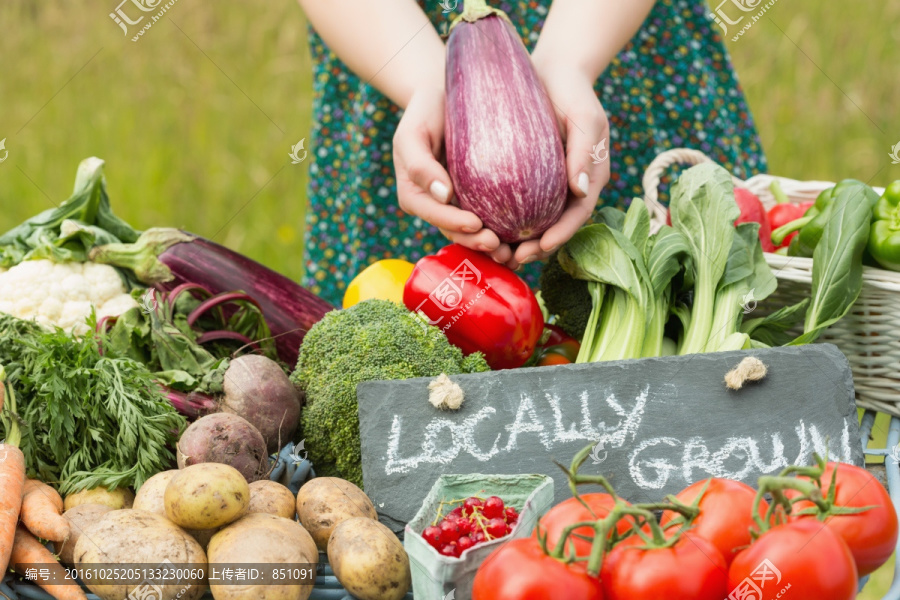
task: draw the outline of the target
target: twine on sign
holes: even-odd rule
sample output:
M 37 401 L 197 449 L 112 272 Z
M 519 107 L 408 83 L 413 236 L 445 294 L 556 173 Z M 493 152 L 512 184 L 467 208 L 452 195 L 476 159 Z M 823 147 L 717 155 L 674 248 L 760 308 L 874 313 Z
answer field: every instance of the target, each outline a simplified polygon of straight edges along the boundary
M 429 383 L 428 387 L 429 391 L 429 402 L 436 408 L 443 410 L 458 410 L 461 406 L 464 400 L 464 393 L 461 387 L 450 379 L 446 374 L 443 373 Z
M 725 383 L 728 388 L 732 390 L 740 390 L 748 381 L 761 381 L 767 374 L 767 367 L 761 360 L 755 357 L 745 357 L 737 366 L 725 375 Z

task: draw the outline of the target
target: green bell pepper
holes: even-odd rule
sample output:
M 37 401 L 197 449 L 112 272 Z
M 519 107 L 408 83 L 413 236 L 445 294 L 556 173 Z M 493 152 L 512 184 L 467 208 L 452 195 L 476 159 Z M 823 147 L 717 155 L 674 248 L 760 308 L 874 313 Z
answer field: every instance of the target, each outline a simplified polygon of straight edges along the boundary
M 889 185 L 881 197 L 877 202 L 874 209 L 874 219 L 871 227 L 868 248 L 870 254 L 882 267 L 896 271 L 900 271 L 900 179 Z
M 788 254 L 792 256 L 812 257 L 815 249 L 819 242 L 826 225 L 832 217 L 834 204 L 834 200 L 841 194 L 859 194 L 861 199 L 867 200 L 872 207 L 878 200 L 878 194 L 862 182 L 851 179 L 846 179 L 838 183 L 835 187 L 827 189 L 820 193 L 814 204 L 801 219 L 796 220 L 776 230 L 772 236 L 773 242 L 779 244 L 791 233 L 799 229 L 800 233 L 794 239 L 789 247 Z

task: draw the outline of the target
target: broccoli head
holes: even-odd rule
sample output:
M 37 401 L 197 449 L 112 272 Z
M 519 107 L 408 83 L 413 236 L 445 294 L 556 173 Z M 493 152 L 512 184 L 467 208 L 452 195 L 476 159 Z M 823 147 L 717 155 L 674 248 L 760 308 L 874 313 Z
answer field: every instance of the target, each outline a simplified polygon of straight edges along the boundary
M 558 261 L 558 253 L 553 253 L 543 268 L 540 276 L 539 285 L 543 301 L 548 312 L 557 317 L 555 324 L 562 328 L 567 334 L 578 340 L 582 340 L 593 306 L 592 301 L 585 281 L 574 278 L 565 271 Z
M 371 380 L 391 380 L 488 371 L 489 367 L 480 353 L 464 356 L 460 349 L 450 344 L 442 332 L 399 304 L 382 300 L 367 300 L 348 309 L 330 312 L 306 334 L 292 379 L 306 394 L 306 404 L 302 416 L 302 430 L 309 456 L 319 475 L 339 476 L 361 486 L 362 475 L 356 388 L 359 383 Z

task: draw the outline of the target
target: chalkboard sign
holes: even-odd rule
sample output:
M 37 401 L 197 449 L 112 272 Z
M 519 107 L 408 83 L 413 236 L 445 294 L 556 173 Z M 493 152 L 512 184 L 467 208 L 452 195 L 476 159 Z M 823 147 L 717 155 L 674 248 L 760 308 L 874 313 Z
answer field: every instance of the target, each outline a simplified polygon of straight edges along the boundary
M 811 464 L 814 451 L 845 462 L 863 465 L 851 371 L 846 359 L 832 344 L 511 370 L 452 377 L 465 391 L 465 403 L 459 411 L 439 411 L 428 403 L 428 379 L 363 383 L 358 388 L 365 493 L 372 498 L 382 522 L 398 532 L 414 515 L 437 477 L 443 473 L 546 474 L 555 478 L 557 502 L 570 497 L 566 478 L 553 461 L 568 465 L 575 453 L 591 443 L 596 445 L 582 472 L 605 475 L 623 497 L 633 502 L 657 501 L 695 481 L 715 476 L 741 480 L 753 485 L 760 475 L 775 473 L 788 464 Z M 768 366 L 768 377 L 734 392 L 724 386 L 724 375 L 748 355 L 756 356 Z

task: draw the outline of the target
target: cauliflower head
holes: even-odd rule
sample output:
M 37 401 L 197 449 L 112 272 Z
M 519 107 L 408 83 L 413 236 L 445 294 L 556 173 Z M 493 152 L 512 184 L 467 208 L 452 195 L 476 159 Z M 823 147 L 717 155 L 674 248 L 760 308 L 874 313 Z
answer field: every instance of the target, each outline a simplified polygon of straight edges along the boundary
M 44 325 L 57 326 L 75 335 L 82 335 L 88 332 L 86 320 L 94 308 L 98 319 L 108 316 L 117 316 L 136 306 L 137 302 L 128 294 L 118 272 L 111 266 L 92 263 L 57 263 L 47 260 L 34 260 L 20 263 L 4 272 L 0 271 L 0 311 L 25 320 L 33 320 Z

